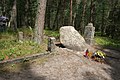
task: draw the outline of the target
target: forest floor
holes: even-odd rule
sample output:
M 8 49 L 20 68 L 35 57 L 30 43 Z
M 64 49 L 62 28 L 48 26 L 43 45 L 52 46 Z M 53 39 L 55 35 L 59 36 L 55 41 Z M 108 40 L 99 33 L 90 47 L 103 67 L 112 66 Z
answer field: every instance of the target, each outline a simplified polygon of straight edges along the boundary
M 0 80 L 120 80 L 120 60 L 115 58 L 108 58 L 106 61 L 106 63 L 102 63 L 96 62 L 90 59 L 83 57 L 84 52 L 80 52 L 74 51 L 64 48 L 56 48 L 56 51 L 53 53 L 49 55 L 45 56 L 42 58 L 37 59 L 22 63 L 15 64 L 11 64 L 6 66 L 0 67 Z M 114 50 L 106 49 L 101 49 L 105 52 L 110 55 L 115 57 L 120 58 L 119 52 Z

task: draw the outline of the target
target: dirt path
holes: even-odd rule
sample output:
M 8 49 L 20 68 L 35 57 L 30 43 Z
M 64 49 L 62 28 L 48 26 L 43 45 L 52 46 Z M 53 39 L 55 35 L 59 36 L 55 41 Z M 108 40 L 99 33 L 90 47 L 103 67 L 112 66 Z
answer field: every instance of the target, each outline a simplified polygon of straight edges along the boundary
M 37 59 L 30 62 L 23 63 L 15 65 L 11 65 L 11 67 L 9 67 L 9 69 L 5 67 L 4 66 L 2 70 L 0 70 L 0 80 L 120 80 L 120 75 L 119 77 L 120 71 L 120 61 L 115 59 L 108 58 L 107 64 L 103 64 L 93 61 L 90 59 L 84 58 L 83 55 L 85 53 L 79 52 L 74 52 L 70 50 L 63 48 L 57 48 L 55 53 L 45 57 L 42 59 Z M 118 55 L 120 53 L 115 51 L 110 50 L 106 49 L 108 50 L 103 50 L 110 54 L 116 56 L 120 58 Z

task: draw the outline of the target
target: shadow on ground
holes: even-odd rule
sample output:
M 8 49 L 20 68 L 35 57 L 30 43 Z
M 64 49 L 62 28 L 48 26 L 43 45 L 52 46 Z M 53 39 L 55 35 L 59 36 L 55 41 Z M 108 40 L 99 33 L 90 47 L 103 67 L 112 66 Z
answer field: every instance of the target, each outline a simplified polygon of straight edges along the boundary
M 120 80 L 120 52 L 112 50 L 108 51 L 105 51 L 108 55 L 109 53 L 111 57 L 108 57 L 108 62 L 107 63 L 110 67 L 111 65 L 111 69 L 103 69 L 108 73 L 110 73 L 112 79 L 115 80 Z
M 46 80 L 46 76 L 41 76 L 43 75 L 39 76 L 35 75 L 35 73 L 30 70 L 30 63 L 26 62 L 25 63 L 11 64 L 3 66 L 0 66 L 0 80 Z
M 106 59 L 106 65 L 107 65 L 111 66 L 109 68 L 103 67 L 101 67 L 102 66 L 106 66 L 99 63 L 94 63 L 92 60 L 93 65 L 87 65 L 91 62 L 90 60 L 83 57 L 83 55 L 79 57 L 69 52 L 69 53 L 67 56 L 63 50 L 62 55 L 59 54 L 56 58 L 56 56 L 52 57 L 51 61 L 48 61 L 46 65 L 46 69 L 45 66 L 44 66 L 40 68 L 38 67 L 43 64 L 37 64 L 38 66 L 34 68 L 31 68 L 32 63 L 28 62 L 24 62 L 16 64 L 11 64 L 7 66 L 8 65 L 2 66 L 4 65 L 0 65 L 0 80 L 50 80 L 49 77 L 55 77 L 55 79 L 54 80 L 60 80 L 64 78 L 64 80 L 120 80 L 120 59 L 119 61 L 120 56 L 120 52 L 109 49 L 102 49 L 105 53 L 111 56 L 113 56 Z M 45 76 L 44 74 L 48 74 L 46 72 L 50 73 L 49 74 L 49 76 Z M 104 73 L 99 73 L 100 70 L 103 70 Z M 38 71 L 30 70 L 32 69 L 39 70 L 41 71 Z M 98 67 L 98 71 L 94 69 L 97 69 L 96 66 Z M 111 58 L 113 57 L 117 57 L 117 59 L 113 58 Z M 35 72 L 37 72 L 38 75 L 37 76 Z M 34 69 L 37 68 L 39 68 L 39 69 Z M 44 60 L 45 59 L 41 60 L 44 61 Z M 100 69 L 99 66 L 99 64 L 100 65 Z M 106 75 L 103 74 L 107 73 L 106 74 Z M 83 76 L 83 78 L 80 77 Z M 60 75 L 59 73 L 60 71 Z M 50 79 L 52 80 L 54 79 Z M 54 58 L 56 59 L 53 59 Z M 87 66 L 84 66 L 85 65 Z M 43 69 L 41 70 L 40 69 Z M 61 70 L 58 70 L 59 69 Z M 90 70 L 91 69 L 93 70 Z M 45 70 L 47 71 L 44 71 Z M 97 73 L 94 73 L 95 72 Z M 53 75 L 55 76 L 52 76 Z M 69 76 L 70 75 L 72 76 Z M 72 77 L 74 78 L 71 78 Z
M 104 72 L 105 70 L 107 74 L 108 73 L 110 76 L 112 80 L 120 80 L 120 49 L 116 49 L 109 47 L 111 48 L 107 47 L 102 47 L 104 48 L 98 48 L 102 51 L 104 52 L 109 56 L 105 58 L 107 59 L 106 60 L 107 66 L 108 64 L 111 68 L 106 69 L 104 68 L 103 67 Z

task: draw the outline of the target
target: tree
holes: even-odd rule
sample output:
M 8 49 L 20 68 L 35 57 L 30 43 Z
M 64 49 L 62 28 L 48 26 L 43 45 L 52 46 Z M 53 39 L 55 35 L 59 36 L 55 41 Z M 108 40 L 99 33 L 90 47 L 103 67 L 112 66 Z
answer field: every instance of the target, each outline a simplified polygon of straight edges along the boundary
M 104 30 L 105 28 L 104 24 L 105 20 L 104 22 L 105 18 L 104 20 L 105 14 L 105 10 L 104 6 L 103 6 L 102 11 L 102 18 L 101 22 L 102 20 L 101 29 L 101 36 L 105 35 L 104 34 Z M 104 3 L 104 2 L 103 0 L 103 5 L 106 5 Z
M 87 0 L 82 0 L 83 4 L 83 8 L 81 21 L 80 23 L 82 24 L 80 24 L 81 30 L 82 35 L 84 32 L 85 22 L 84 18 L 85 20 L 85 16 L 86 6 L 87 2 L 86 4 Z
M 109 15 L 109 19 L 108 17 L 110 23 L 109 26 L 109 28 L 107 30 L 107 35 L 108 35 L 112 38 L 116 39 L 117 37 L 119 40 L 120 36 L 119 38 L 120 35 L 119 30 L 120 32 L 120 27 L 119 29 L 120 23 L 119 24 L 120 18 L 120 1 L 118 0 L 111 0 L 111 7 L 112 5 L 111 10 Z M 109 32 L 108 33 L 108 31 L 109 31 Z
M 81 3 L 80 5 L 81 1 L 82 0 L 76 0 L 76 7 L 74 15 L 74 27 L 78 30 L 80 30 L 80 12 L 81 8 L 80 10 L 81 6 Z
M 72 25 L 72 15 L 73 11 L 72 8 L 73 4 L 72 6 L 73 0 L 70 0 L 70 25 Z
M 58 15 L 60 11 L 61 1 L 61 0 L 58 2 L 58 4 L 57 11 L 55 17 L 53 25 L 54 30 L 58 29 L 56 27 L 58 27 L 58 24 L 55 28 L 55 26 L 56 22 L 57 24 L 59 23 L 55 21 L 58 21 Z
M 42 32 L 43 29 L 44 28 L 43 23 L 45 22 L 45 25 L 47 29 L 54 30 L 59 30 L 60 27 L 64 25 L 71 25 L 73 26 L 82 33 L 83 33 L 85 25 L 86 25 L 90 22 L 92 22 L 96 28 L 96 32 L 97 31 L 101 32 L 101 36 L 107 36 L 117 38 L 114 36 L 118 36 L 120 35 L 119 31 L 120 31 L 119 25 L 120 27 L 119 20 L 120 13 L 119 12 L 120 4 L 120 0 L 55 0 L 49 0 L 47 1 L 47 5 L 46 7 L 46 3 L 41 3 L 42 2 L 46 2 L 46 0 L 44 1 L 39 0 L 1 0 L 0 9 L 0 15 L 4 15 L 9 18 L 11 25 L 10 27 L 15 29 L 16 31 L 18 27 L 19 28 L 26 28 L 29 26 L 41 32 Z M 41 10 L 45 9 L 43 5 L 42 9 L 40 6 L 43 4 L 45 4 L 46 10 L 46 12 L 45 12 Z M 39 17 L 46 13 L 45 17 L 45 21 L 44 18 L 43 17 Z M 34 34 L 42 35 L 41 33 L 37 32 Z M 38 40 L 42 41 L 39 39 L 35 38 L 36 42 Z M 36 26 L 40 27 L 43 26 L 43 28 L 38 28 Z M 37 15 L 36 17 L 36 12 L 38 12 Z M 15 3 L 14 1 L 15 1 L 17 2 Z M 38 3 L 39 1 L 39 5 Z
M 46 19 L 45 17 L 46 20 L 45 25 L 46 23 L 45 27 L 46 29 L 46 27 L 51 30 L 51 21 L 50 23 L 51 14 L 50 9 L 51 11 L 51 0 L 48 0 L 46 6 Z
M 92 22 L 94 25 L 94 15 L 95 11 L 94 13 L 95 9 L 95 0 L 91 0 L 90 11 L 90 21 L 88 22 Z
M 17 0 L 14 0 L 13 6 L 12 9 L 11 16 L 8 26 L 9 28 L 10 26 L 14 28 L 14 31 L 18 32 L 17 31 Z
M 38 7 L 37 11 L 38 9 L 36 17 L 35 30 L 35 42 L 39 43 L 38 44 L 42 43 L 43 37 L 43 32 L 45 19 L 45 18 L 46 4 L 47 0 L 38 0 Z

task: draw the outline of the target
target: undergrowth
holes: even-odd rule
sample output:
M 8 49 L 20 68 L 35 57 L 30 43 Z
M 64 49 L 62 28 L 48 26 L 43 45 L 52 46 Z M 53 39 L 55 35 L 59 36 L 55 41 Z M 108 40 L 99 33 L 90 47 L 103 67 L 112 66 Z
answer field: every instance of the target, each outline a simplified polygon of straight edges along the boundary
M 9 32 L 0 33 L 0 61 L 6 60 L 8 59 L 12 59 L 18 57 L 20 57 L 28 55 L 37 53 L 42 52 L 44 52 L 46 49 L 47 40 L 46 38 L 43 42 L 43 44 L 39 45 L 33 41 L 31 40 L 27 40 L 29 39 L 22 41 L 18 41 L 17 37 L 17 33 L 13 32 L 11 32 L 7 31 Z M 118 40 L 111 39 L 106 37 L 102 37 L 96 36 L 95 38 L 95 42 L 99 45 L 106 47 L 120 48 L 120 41 Z M 59 39 L 60 33 L 59 35 L 59 31 L 45 30 L 44 31 L 44 35 L 54 37 Z M 24 36 L 34 35 L 33 34 L 33 30 L 31 29 L 20 29 L 18 30 L 24 32 L 25 35 Z
M 116 48 L 120 49 L 120 40 L 117 40 L 106 37 L 97 37 L 99 36 L 95 37 L 95 42 L 99 45 L 100 45 L 104 47 L 109 47 Z
M 43 44 L 39 45 L 33 41 L 30 40 L 18 41 L 17 37 L 17 33 L 15 34 L 16 33 L 6 32 L 4 33 L 0 33 L 0 61 L 11 59 L 24 56 L 37 53 L 44 52 L 46 49 L 46 44 L 45 41 L 46 43 L 46 39 Z
M 19 41 L 17 35 L 18 37 L 18 33 L 15 32 L 11 30 L 4 32 L 0 32 L 0 61 L 11 59 L 20 57 L 33 54 L 43 52 L 45 52 L 46 49 L 47 39 L 44 39 L 43 43 L 40 45 L 39 45 L 29 38 L 29 37 L 34 36 L 33 29 L 31 28 L 21 28 L 19 29 L 18 30 L 18 31 L 22 31 L 24 34 L 24 39 L 26 40 L 22 41 Z M 59 38 L 59 32 L 57 31 L 44 30 L 44 35 L 48 36 L 52 36 L 57 38 L 58 36 Z
M 44 32 L 46 36 L 49 36 L 52 37 L 50 36 L 58 38 L 60 36 L 59 31 L 46 30 L 44 30 Z

